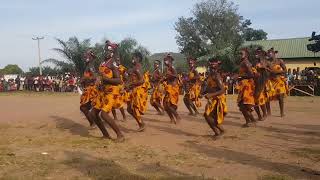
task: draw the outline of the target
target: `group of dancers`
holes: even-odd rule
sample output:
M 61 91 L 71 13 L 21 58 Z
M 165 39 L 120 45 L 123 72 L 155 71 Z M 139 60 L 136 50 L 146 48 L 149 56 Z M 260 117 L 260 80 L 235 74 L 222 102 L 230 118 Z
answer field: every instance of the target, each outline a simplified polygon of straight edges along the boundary
M 146 125 L 142 118 L 147 109 L 148 97 L 149 90 L 152 89 L 152 93 L 150 99 L 150 103 L 160 115 L 168 114 L 172 123 L 176 124 L 180 122 L 181 118 L 178 112 L 178 105 L 181 88 L 185 85 L 186 89 L 183 101 L 189 111 L 189 115 L 195 116 L 199 114 L 198 108 L 201 107 L 201 98 L 205 98 L 208 102 L 205 106 L 204 118 L 214 133 L 214 139 L 221 137 L 225 132 L 222 124 L 227 113 L 227 106 L 225 92 L 225 86 L 221 74 L 220 66 L 221 64 L 220 60 L 216 58 L 210 58 L 207 65 L 208 69 L 204 78 L 200 76 L 196 69 L 196 58 L 188 57 L 189 72 L 187 80 L 183 81 L 173 66 L 174 58 L 168 53 L 163 60 L 165 67 L 164 71 L 161 70 L 161 63 L 158 59 L 154 63 L 154 69 L 151 75 L 148 71 L 144 73 L 142 69 L 142 65 L 143 55 L 139 52 L 132 53 L 132 67 L 128 69 L 122 65 L 118 51 L 118 45 L 107 40 L 104 49 L 104 54 L 103 61 L 100 65 L 98 71 L 94 70 L 94 61 L 97 57 L 92 50 L 88 50 L 85 55 L 86 68 L 81 80 L 81 84 L 83 88 L 83 92 L 80 99 L 80 109 L 84 114 L 89 122 L 91 127 L 97 126 L 102 133 L 104 138 L 112 139 L 103 122 L 104 121 L 114 130 L 117 136 L 114 140 L 120 142 L 124 141 L 124 137 L 120 129 L 115 120 L 117 120 L 116 109 L 120 110 L 124 121 L 126 120 L 126 114 L 124 109 L 125 103 L 127 106 L 127 111 L 136 121 L 139 127 L 137 131 L 140 132 L 145 131 Z M 249 53 L 247 49 L 241 49 L 241 62 L 238 77 L 238 106 L 246 121 L 243 127 L 254 127 L 257 121 L 251 112 L 255 111 L 258 116 L 258 120 L 265 120 L 271 113 L 270 100 L 279 100 L 281 116 L 284 117 L 284 98 L 288 90 L 285 78 L 286 70 L 284 62 L 276 57 L 277 52 L 272 48 L 266 52 L 259 48 L 255 52 L 256 63 L 252 65 L 249 60 Z M 113 117 L 109 116 L 112 111 Z

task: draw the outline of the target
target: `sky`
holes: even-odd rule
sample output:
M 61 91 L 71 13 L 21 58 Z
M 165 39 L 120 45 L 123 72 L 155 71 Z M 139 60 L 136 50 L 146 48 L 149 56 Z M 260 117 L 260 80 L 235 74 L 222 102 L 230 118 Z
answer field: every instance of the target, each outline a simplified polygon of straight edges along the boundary
M 176 33 L 174 29 L 174 24 L 179 17 L 183 16 L 187 17 L 192 16 L 191 10 L 195 3 L 201 1 L 199 0 L 93 0 L 0 0 L 0 47 L 1 51 L 0 62 L 0 69 L 9 64 L 17 64 L 25 71 L 30 68 L 38 65 L 38 57 L 37 42 L 32 40 L 33 37 L 40 36 L 45 37 L 41 42 L 41 59 L 55 58 L 60 59 L 63 58 L 51 49 L 59 46 L 54 38 L 60 38 L 66 41 L 69 37 L 76 36 L 81 39 L 90 38 L 92 43 L 100 42 L 106 38 L 116 42 L 128 37 L 135 38 L 142 45 L 148 48 L 152 53 L 163 52 L 178 52 L 179 50 L 175 39 Z M 250 0 L 233 0 L 234 3 L 238 5 L 240 15 L 252 21 L 252 27 L 258 29 L 262 29 L 268 33 L 268 38 L 272 39 L 302 37 L 306 37 L 310 36 L 312 31 L 320 31 L 320 18 L 316 16 L 320 5 L 320 0 L 270 0 L 266 1 Z

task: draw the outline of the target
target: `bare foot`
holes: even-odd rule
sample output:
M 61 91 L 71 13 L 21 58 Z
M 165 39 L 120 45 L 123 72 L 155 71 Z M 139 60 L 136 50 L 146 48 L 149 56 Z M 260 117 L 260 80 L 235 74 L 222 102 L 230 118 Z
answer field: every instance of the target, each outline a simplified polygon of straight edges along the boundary
M 248 123 L 244 124 L 243 123 L 242 128 L 248 128 L 248 126 L 249 128 Z
M 145 129 L 145 124 L 141 124 L 138 130 L 136 131 L 140 132 L 143 132 Z
M 93 130 L 97 128 L 98 127 L 94 124 L 92 125 L 90 125 L 89 130 Z

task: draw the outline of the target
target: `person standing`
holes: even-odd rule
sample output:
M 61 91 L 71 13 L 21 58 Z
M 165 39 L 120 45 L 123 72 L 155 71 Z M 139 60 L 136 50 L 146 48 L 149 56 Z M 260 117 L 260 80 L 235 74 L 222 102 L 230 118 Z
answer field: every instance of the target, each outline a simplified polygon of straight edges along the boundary
M 130 100 L 129 105 L 127 108 L 128 113 L 132 115 L 139 125 L 138 132 L 141 132 L 145 130 L 145 124 L 141 117 L 145 112 L 147 107 L 147 94 L 145 93 L 144 80 L 144 74 L 143 76 L 141 61 L 142 63 L 143 55 L 139 52 L 135 52 L 133 55 L 132 63 L 133 67 L 129 71 L 129 76 L 130 78 L 129 83 L 125 89 L 129 89 L 131 96 Z
M 227 113 L 227 109 L 225 91 L 224 85 L 222 80 L 221 75 L 219 72 L 219 65 L 222 63 L 216 58 L 211 58 L 208 65 L 209 71 L 208 76 L 206 81 L 206 85 L 204 90 L 202 90 L 203 93 L 205 98 L 207 99 L 207 103 L 205 107 L 205 111 L 204 115 L 205 119 L 210 127 L 214 132 L 214 138 L 215 140 L 221 137 L 225 132 L 224 128 L 223 128 L 222 124 Z
M 164 59 L 164 63 L 166 67 L 165 72 L 164 78 L 163 80 L 165 84 L 165 96 L 163 102 L 164 106 L 164 110 L 166 111 L 170 118 L 172 123 L 176 123 L 180 122 L 181 119 L 178 113 L 177 113 L 179 97 L 179 91 L 178 76 L 176 71 L 173 65 L 174 58 L 169 54 L 167 54 Z
M 164 109 L 162 105 L 163 99 L 163 84 L 160 82 L 162 78 L 162 74 L 160 68 L 161 61 L 157 60 L 154 63 L 154 71 L 153 71 L 151 80 L 153 89 L 152 92 L 152 94 L 150 100 L 150 104 L 155 108 L 159 115 L 163 115 L 164 113 Z
M 239 92 L 237 101 L 239 108 L 243 115 L 246 121 L 246 123 L 242 126 L 244 127 L 248 127 L 255 126 L 256 121 L 253 116 L 252 113 L 253 110 L 255 105 L 254 90 L 254 75 L 252 71 L 252 66 L 250 62 L 249 61 L 249 53 L 247 49 L 243 49 L 240 51 L 241 55 L 241 59 L 239 73 L 239 82 L 238 86 Z

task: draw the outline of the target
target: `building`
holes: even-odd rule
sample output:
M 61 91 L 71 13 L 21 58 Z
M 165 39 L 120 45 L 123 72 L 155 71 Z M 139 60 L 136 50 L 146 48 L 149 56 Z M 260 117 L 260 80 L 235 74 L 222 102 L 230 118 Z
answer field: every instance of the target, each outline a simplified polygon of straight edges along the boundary
M 278 58 L 280 58 L 284 60 L 288 69 L 290 69 L 288 68 L 294 69 L 298 67 L 302 70 L 306 67 L 320 67 L 320 52 L 318 53 L 314 53 L 307 50 L 307 44 L 313 43 L 309 41 L 308 42 L 309 37 L 304 37 L 306 38 L 302 38 L 280 39 L 269 40 L 253 41 L 248 41 L 244 43 L 244 46 L 257 45 L 258 45 L 262 46 L 264 50 L 267 50 L 273 47 L 274 47 L 275 50 L 279 51 L 278 56 Z

